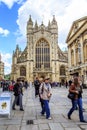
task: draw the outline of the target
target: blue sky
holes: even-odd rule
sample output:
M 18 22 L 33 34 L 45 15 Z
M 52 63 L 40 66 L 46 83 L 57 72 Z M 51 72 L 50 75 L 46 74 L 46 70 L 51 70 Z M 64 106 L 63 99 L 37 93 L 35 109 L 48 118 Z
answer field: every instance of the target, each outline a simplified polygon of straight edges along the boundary
M 54 14 L 58 24 L 58 42 L 59 46 L 63 51 L 67 46 L 67 44 L 65 43 L 68 33 L 73 22 L 74 21 L 82 17 L 87 16 L 87 0 L 46 0 L 0 0 L 0 51 L 2 58 L 2 60 L 5 64 L 5 74 L 7 74 L 11 72 L 12 56 L 13 50 L 15 50 L 17 43 L 22 50 L 25 48 L 26 44 L 26 25 L 30 14 L 35 24 L 36 19 L 39 25 L 40 25 L 43 19 L 43 23 L 46 25 L 47 25 L 49 20 L 51 21 Z

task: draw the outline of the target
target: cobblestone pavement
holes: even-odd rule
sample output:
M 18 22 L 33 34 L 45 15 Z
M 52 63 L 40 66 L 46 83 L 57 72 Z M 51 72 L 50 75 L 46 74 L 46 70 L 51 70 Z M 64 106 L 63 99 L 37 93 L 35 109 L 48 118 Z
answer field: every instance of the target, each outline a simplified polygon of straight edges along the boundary
M 48 120 L 44 117 L 46 116 L 41 116 L 40 113 L 41 109 L 39 100 L 38 96 L 37 98 L 35 98 L 34 93 L 34 89 L 35 88 L 31 87 L 26 90 L 24 90 L 23 101 L 24 108 L 24 112 L 19 110 L 19 108 L 20 107 L 16 106 L 16 110 L 12 110 L 11 113 L 11 118 L 9 119 L 5 116 L 0 116 L 0 130 L 87 130 L 87 123 L 83 123 L 79 122 L 78 111 L 77 109 L 72 115 L 72 120 L 69 120 L 67 117 L 67 113 L 69 110 L 71 106 L 71 102 L 70 101 L 67 97 L 68 91 L 68 87 L 67 89 L 63 87 L 62 88 L 56 87 L 57 88 L 52 88 L 52 94 L 53 92 L 50 102 L 51 115 L 52 119 L 50 120 Z M 87 121 L 87 89 L 84 89 L 83 92 L 83 106 L 85 109 L 84 116 Z M 14 99 L 14 96 L 13 97 Z

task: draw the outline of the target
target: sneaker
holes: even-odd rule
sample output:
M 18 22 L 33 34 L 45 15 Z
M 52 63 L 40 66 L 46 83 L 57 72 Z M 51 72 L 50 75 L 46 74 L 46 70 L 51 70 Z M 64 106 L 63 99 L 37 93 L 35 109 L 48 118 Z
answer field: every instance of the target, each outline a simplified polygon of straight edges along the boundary
M 71 120 L 71 118 L 68 114 L 68 119 Z
M 87 123 L 87 121 L 83 120 L 84 121 L 80 121 L 80 122 Z
M 41 112 L 40 111 L 41 116 L 44 116 L 45 114 Z
M 85 111 L 84 107 L 83 109 L 82 109 L 84 113 Z
M 46 119 L 50 120 L 53 118 L 50 117 Z
M 41 116 L 46 116 L 43 114 L 41 114 Z
M 20 109 L 20 111 L 24 111 L 24 109 Z

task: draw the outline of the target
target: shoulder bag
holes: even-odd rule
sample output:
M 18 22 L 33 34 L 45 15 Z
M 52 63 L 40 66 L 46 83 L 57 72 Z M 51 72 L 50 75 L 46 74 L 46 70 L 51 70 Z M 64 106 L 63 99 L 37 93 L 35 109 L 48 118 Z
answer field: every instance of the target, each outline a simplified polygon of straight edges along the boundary
M 76 99 L 75 98 L 75 93 L 73 93 L 69 92 L 67 97 L 72 100 Z

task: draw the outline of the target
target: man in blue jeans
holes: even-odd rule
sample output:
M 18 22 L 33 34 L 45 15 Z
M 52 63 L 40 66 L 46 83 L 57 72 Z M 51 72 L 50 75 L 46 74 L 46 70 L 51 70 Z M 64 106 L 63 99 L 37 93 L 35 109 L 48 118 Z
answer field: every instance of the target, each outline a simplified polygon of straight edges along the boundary
M 43 100 L 43 106 L 41 114 L 44 115 L 46 111 L 46 119 L 50 119 L 49 120 L 51 119 L 50 112 L 49 101 L 51 94 L 51 86 L 49 82 L 49 78 L 46 77 L 43 84 L 41 84 L 40 89 L 40 96 Z

